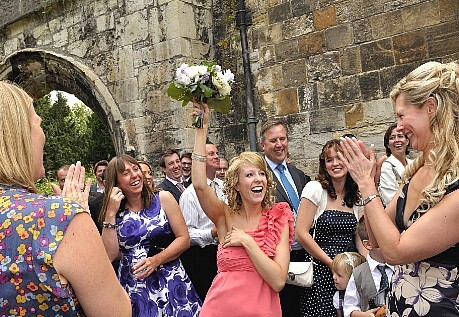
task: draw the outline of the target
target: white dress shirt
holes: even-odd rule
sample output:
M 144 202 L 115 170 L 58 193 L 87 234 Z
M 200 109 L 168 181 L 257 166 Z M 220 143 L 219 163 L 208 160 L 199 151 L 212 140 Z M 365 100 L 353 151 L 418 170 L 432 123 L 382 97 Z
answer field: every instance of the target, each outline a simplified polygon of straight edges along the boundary
M 357 290 L 353 274 L 352 274 L 349 280 L 345 293 L 343 306 L 344 316 L 349 317 L 353 311 L 361 311 L 360 300 L 360 296 Z M 367 255 L 367 261 L 377 290 L 378 292 L 380 284 L 381 278 L 381 273 L 377 267 L 377 266 L 381 264 L 386 264 L 378 262 L 371 258 L 370 254 Z M 387 265 L 385 270 L 390 284 L 391 280 L 394 270 L 393 266 Z M 378 295 L 377 302 L 385 302 L 385 296 L 384 292 Z
M 187 187 L 180 197 L 179 204 L 189 232 L 191 245 L 199 245 L 201 248 L 211 244 L 216 244 L 216 240 L 211 233 L 211 229 L 214 225 L 204 212 L 202 209 L 196 194 L 193 184 Z M 214 182 L 216 183 L 215 190 L 218 198 L 226 203 L 227 199 L 222 190 L 223 188 L 223 181 L 217 178 L 214 178 Z M 207 184 L 210 185 L 213 181 L 207 178 Z
M 379 191 L 382 200 L 385 205 L 389 204 L 395 195 L 400 185 L 396 173 L 401 177 L 405 170 L 405 166 L 393 155 L 390 155 L 383 163 L 381 167 L 381 173 L 379 183 Z M 411 164 L 412 160 L 407 158 L 407 164 Z

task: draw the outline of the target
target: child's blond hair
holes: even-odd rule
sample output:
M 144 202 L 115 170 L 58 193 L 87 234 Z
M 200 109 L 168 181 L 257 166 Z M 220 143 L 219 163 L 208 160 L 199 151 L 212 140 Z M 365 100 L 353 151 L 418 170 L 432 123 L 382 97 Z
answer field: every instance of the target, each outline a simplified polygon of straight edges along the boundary
M 343 273 L 349 276 L 352 274 L 353 269 L 366 261 L 365 257 L 360 254 L 356 252 L 344 252 L 336 255 L 333 260 L 331 269 L 335 272 Z

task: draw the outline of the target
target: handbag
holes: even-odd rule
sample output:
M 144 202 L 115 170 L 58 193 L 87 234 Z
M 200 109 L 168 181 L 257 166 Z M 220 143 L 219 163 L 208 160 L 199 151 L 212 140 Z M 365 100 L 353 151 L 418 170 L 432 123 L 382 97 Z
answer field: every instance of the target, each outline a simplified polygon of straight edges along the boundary
M 313 284 L 313 261 L 308 261 L 306 262 L 290 262 L 289 266 L 288 271 L 286 282 L 288 284 L 294 285 L 302 287 L 311 287 Z
M 299 262 L 290 262 L 287 275 L 286 282 L 288 284 L 295 285 L 301 287 L 310 287 L 314 284 L 313 277 L 313 267 L 314 265 L 313 258 L 311 255 L 311 261 Z M 312 238 L 315 239 L 316 218 L 314 219 L 313 225 L 314 229 Z

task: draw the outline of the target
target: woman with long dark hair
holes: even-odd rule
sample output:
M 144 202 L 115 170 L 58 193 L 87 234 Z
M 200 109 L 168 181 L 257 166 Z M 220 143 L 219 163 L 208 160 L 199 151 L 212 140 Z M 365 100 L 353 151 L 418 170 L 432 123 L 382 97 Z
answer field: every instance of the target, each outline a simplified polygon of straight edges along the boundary
M 315 316 L 319 317 L 336 316 L 336 310 L 333 305 L 333 296 L 336 290 L 331 269 L 332 261 L 336 254 L 342 253 L 353 241 L 358 220 L 359 207 L 355 204 L 360 198 L 357 185 L 349 174 L 347 169 L 337 155 L 341 149 L 340 140 L 333 139 L 327 142 L 323 147 L 320 157 L 319 171 L 316 181 L 312 181 L 306 184 L 301 196 L 301 201 L 298 213 L 295 232 L 297 240 L 313 258 L 314 266 L 314 285 L 310 288 L 303 288 L 300 298 L 300 308 L 301 316 L 311 317 Z
M 121 284 L 129 294 L 132 304 L 133 316 L 180 316 L 185 313 L 189 316 L 198 316 L 201 306 L 201 302 L 178 257 L 190 246 L 190 239 L 184 220 L 178 205 L 172 195 L 166 191 L 158 191 L 145 184 L 139 163 L 129 155 L 120 155 L 111 160 L 106 171 L 106 185 L 104 202 L 100 220 L 103 226 L 102 236 L 109 258 L 113 261 L 121 256 L 118 277 Z

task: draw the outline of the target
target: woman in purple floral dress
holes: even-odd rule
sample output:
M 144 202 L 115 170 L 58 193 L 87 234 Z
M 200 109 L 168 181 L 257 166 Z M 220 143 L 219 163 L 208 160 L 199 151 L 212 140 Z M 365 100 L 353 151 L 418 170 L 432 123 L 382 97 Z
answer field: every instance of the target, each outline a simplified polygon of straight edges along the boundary
M 178 257 L 189 247 L 189 235 L 183 217 L 175 200 L 169 192 L 163 191 L 152 191 L 148 186 L 144 186 L 144 181 L 140 167 L 135 159 L 127 155 L 123 155 L 114 158 L 110 161 L 106 173 L 106 193 L 101 220 L 103 224 L 102 236 L 109 257 L 112 261 L 120 255 L 121 257 L 118 275 L 121 284 L 129 294 L 132 305 L 133 316 L 198 316 L 201 308 L 201 302 Z

